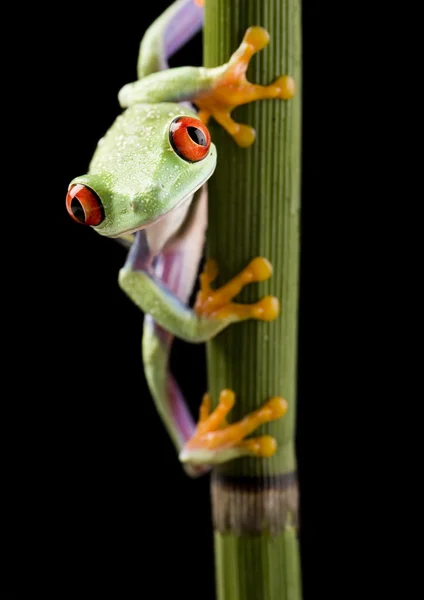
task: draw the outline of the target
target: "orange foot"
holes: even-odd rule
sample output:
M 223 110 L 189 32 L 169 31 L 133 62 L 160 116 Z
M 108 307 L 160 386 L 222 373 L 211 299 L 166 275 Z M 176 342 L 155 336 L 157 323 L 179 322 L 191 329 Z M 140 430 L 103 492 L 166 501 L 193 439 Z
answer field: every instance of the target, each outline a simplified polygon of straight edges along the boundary
M 251 145 L 255 138 L 255 130 L 250 126 L 237 123 L 231 118 L 231 113 L 237 106 L 261 99 L 271 99 L 278 98 L 286 100 L 291 99 L 295 93 L 295 83 L 292 77 L 286 75 L 280 77 L 273 83 L 267 86 L 255 85 L 247 80 L 246 73 L 249 63 L 253 55 L 268 45 L 270 36 L 264 28 L 257 26 L 253 26 L 246 31 L 242 43 L 225 66 L 223 72 L 207 92 L 203 92 L 194 100 L 199 109 L 199 118 L 206 124 L 211 116 L 233 137 L 239 146 L 246 147 Z
M 240 273 L 223 286 L 215 290 L 211 289 L 210 284 L 218 275 L 218 269 L 217 262 L 211 259 L 207 259 L 203 273 L 200 276 L 200 290 L 197 295 L 194 309 L 199 316 L 236 320 L 255 319 L 269 321 L 276 319 L 279 313 L 279 300 L 273 296 L 266 296 L 256 303 L 252 304 L 238 304 L 231 301 L 242 289 L 247 283 L 263 281 L 269 279 L 272 274 L 272 267 L 269 261 L 261 257 L 256 257 Z
M 260 408 L 250 413 L 238 422 L 228 425 L 225 418 L 235 404 L 235 393 L 227 388 L 220 393 L 218 406 L 210 414 L 211 399 L 209 394 L 205 394 L 200 409 L 199 420 L 194 434 L 181 451 L 179 459 L 184 463 L 213 465 L 244 456 L 269 457 L 273 455 L 277 448 L 276 440 L 272 437 L 267 435 L 248 439 L 243 439 L 264 423 L 280 418 L 287 412 L 288 406 L 286 400 L 281 397 L 273 397 Z

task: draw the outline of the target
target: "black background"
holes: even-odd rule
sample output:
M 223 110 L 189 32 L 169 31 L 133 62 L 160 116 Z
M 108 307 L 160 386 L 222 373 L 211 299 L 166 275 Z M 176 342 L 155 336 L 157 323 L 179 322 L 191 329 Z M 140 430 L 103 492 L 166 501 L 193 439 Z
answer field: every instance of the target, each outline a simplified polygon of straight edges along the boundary
M 8 395 L 11 417 L 3 420 L 6 528 L 11 534 L 7 553 L 15 584 L 59 593 L 71 589 L 107 591 L 115 586 L 140 590 L 154 584 L 156 593 L 132 593 L 132 597 L 170 597 L 177 592 L 186 599 L 214 599 L 214 573 L 208 478 L 192 481 L 184 475 L 146 389 L 140 354 L 142 316 L 117 286 L 117 275 L 127 252 L 116 243 L 74 223 L 66 213 L 64 201 L 69 180 L 85 172 L 97 142 L 119 113 L 118 89 L 135 78 L 139 42 L 146 27 L 169 3 L 159 0 L 135 9 L 68 5 L 58 12 L 41 7 L 25 10 L 25 24 L 18 14 L 8 24 L 18 39 L 6 121 L 19 124 L 19 132 L 7 150 L 11 173 L 18 162 L 24 166 L 8 180 L 15 207 L 7 217 L 7 241 L 3 273 L 10 309 L 5 313 L 4 346 L 7 350 L 6 374 L 12 380 Z M 323 108 L 322 87 L 324 52 L 323 17 L 314 2 L 303 2 L 304 73 L 302 183 L 302 249 L 300 306 L 297 451 L 301 494 L 301 548 L 305 600 L 315 599 L 315 589 L 326 590 L 326 597 L 340 597 L 333 568 L 337 550 L 343 542 L 339 527 L 349 487 L 333 476 L 343 470 L 334 456 L 350 416 L 339 396 L 343 352 L 338 307 L 346 292 L 335 285 L 334 250 L 346 215 L 330 201 L 328 183 L 332 177 L 322 149 L 328 141 L 331 108 Z M 206 387 L 204 348 L 176 341 L 171 364 L 191 407 L 195 410 Z M 201 38 L 200 34 L 172 59 L 171 65 L 201 64 Z M 329 214 L 339 222 L 336 230 L 328 223 Z M 327 555 L 322 544 L 331 547 Z

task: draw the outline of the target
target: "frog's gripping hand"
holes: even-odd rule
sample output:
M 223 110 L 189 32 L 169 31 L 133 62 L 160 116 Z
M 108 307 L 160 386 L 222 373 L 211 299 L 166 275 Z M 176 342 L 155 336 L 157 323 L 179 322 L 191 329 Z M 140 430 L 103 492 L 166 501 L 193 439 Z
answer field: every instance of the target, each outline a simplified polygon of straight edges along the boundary
M 268 45 L 270 38 L 269 33 L 263 27 L 253 26 L 246 31 L 242 42 L 227 64 L 222 67 L 222 72 L 217 74 L 216 78 L 209 90 L 201 91 L 194 100 L 199 109 L 199 116 L 206 124 L 211 116 L 232 136 L 239 146 L 244 147 L 250 146 L 254 142 L 255 136 L 255 130 L 250 126 L 237 123 L 231 118 L 231 112 L 238 106 L 262 99 L 278 99 L 289 100 L 295 95 L 295 83 L 292 77 L 284 75 L 268 86 L 256 85 L 247 80 L 246 73 L 251 57 Z

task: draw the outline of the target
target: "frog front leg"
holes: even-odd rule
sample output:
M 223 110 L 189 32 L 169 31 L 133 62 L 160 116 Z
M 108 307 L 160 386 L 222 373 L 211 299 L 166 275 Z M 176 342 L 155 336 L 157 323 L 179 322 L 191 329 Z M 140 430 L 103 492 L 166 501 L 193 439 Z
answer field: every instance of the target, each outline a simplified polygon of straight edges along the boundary
M 271 277 L 272 267 L 265 258 L 259 257 L 252 260 L 242 271 L 226 284 L 220 288 L 213 290 L 210 285 L 217 275 L 217 264 L 209 260 L 201 277 L 201 287 L 194 310 L 190 308 L 163 283 L 154 273 L 139 266 L 137 256 L 143 237 L 139 232 L 128 256 L 126 263 L 119 273 L 119 283 L 122 289 L 143 312 L 150 314 L 159 325 L 180 339 L 196 343 L 205 342 L 233 323 L 249 319 L 271 321 L 279 315 L 279 303 L 277 297 L 267 296 L 252 304 L 240 304 L 231 301 L 248 283 L 263 281 Z M 190 256 L 180 256 L 180 269 L 184 272 L 184 260 L 190 260 Z
M 263 49 L 269 42 L 269 34 L 263 27 L 253 26 L 246 31 L 242 43 L 226 64 L 215 68 L 193 67 L 182 67 L 151 74 L 136 82 L 125 85 L 119 92 L 119 100 L 123 109 L 138 103 L 180 102 L 185 101 L 194 102 L 199 110 L 199 116 L 206 124 L 211 116 L 232 136 L 239 146 L 246 147 L 251 145 L 255 138 L 255 130 L 251 127 L 234 121 L 230 113 L 238 106 L 262 99 L 278 99 L 288 100 L 295 95 L 295 83 L 292 77 L 285 74 L 268 86 L 255 85 L 246 79 L 246 72 L 250 61 L 254 54 Z

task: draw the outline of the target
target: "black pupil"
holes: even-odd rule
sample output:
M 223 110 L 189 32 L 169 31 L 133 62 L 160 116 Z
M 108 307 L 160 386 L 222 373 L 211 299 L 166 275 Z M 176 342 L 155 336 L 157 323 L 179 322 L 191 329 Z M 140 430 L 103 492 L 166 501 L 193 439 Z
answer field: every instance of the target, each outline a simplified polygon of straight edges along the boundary
M 71 205 L 71 209 L 72 213 L 76 219 L 82 223 L 85 223 L 85 213 L 83 209 L 79 200 L 75 197 L 72 200 Z
M 207 145 L 206 138 L 204 134 L 201 129 L 194 127 L 189 126 L 187 129 L 189 135 L 192 140 L 197 144 L 201 146 L 205 146 Z

